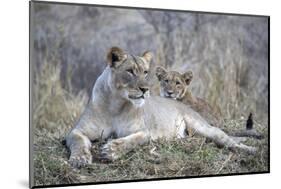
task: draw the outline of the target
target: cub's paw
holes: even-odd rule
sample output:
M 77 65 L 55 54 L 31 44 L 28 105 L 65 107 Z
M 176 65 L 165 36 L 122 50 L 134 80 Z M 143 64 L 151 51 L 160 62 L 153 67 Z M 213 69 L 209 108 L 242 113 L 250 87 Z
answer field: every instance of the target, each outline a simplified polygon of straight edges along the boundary
M 113 161 L 121 157 L 124 149 L 124 140 L 118 139 L 107 142 L 101 149 L 101 154 L 102 158 L 111 161 Z
M 86 152 L 75 154 L 70 156 L 69 161 L 70 164 L 74 167 L 78 168 L 85 167 L 87 165 L 91 164 L 92 162 L 92 156 L 90 152 L 88 151 L 84 151 Z

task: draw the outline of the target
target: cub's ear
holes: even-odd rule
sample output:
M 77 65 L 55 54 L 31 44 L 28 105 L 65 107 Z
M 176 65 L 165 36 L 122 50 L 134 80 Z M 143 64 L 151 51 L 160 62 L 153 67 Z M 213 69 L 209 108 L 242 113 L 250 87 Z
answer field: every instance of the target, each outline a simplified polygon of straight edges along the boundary
M 144 55 L 142 55 L 145 60 L 149 63 L 150 63 L 153 57 L 153 53 L 149 51 L 147 51 L 142 54 Z
M 192 71 L 188 71 L 183 74 L 182 75 L 182 76 L 188 86 L 190 84 L 193 78 L 193 72 Z
M 157 67 L 156 70 L 156 75 L 159 81 L 160 81 L 164 78 L 167 73 L 167 71 L 162 67 Z
M 127 57 L 127 55 L 121 48 L 117 47 L 112 47 L 109 51 L 107 55 L 107 61 L 110 67 L 116 67 L 122 63 Z

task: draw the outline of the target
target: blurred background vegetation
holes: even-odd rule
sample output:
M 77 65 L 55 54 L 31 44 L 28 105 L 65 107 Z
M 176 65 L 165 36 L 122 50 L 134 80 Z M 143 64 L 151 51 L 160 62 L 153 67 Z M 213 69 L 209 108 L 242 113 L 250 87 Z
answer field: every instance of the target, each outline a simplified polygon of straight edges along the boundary
M 90 174 L 90 181 L 124 179 L 166 177 L 188 175 L 196 175 L 263 171 L 267 170 L 268 161 L 267 152 L 267 138 L 258 144 L 262 149 L 257 157 L 234 155 L 235 162 L 227 153 L 196 139 L 189 139 L 185 144 L 194 150 L 184 154 L 177 155 L 177 150 L 170 147 L 179 145 L 177 141 L 160 143 L 157 148 L 169 154 L 166 148 L 174 151 L 167 160 L 175 162 L 182 169 L 171 168 L 172 164 L 163 164 L 155 165 L 144 161 L 151 156 L 145 149 L 155 147 L 156 143 L 142 148 L 141 155 L 134 161 L 129 156 L 119 162 L 131 165 L 130 172 L 126 169 L 119 170 L 118 163 L 109 164 L 93 163 L 93 168 L 82 169 L 80 173 L 75 172 L 66 162 L 68 155 L 66 148 L 60 143 L 74 125 L 84 107 L 87 102 L 95 81 L 106 66 L 106 53 L 111 46 L 118 46 L 133 54 L 141 54 L 147 50 L 153 51 L 155 56 L 153 66 L 160 65 L 170 70 L 176 70 L 182 73 L 191 69 L 195 75 L 190 87 L 194 95 L 205 99 L 211 104 L 221 108 L 224 119 L 229 120 L 225 126 L 227 131 L 243 128 L 248 114 L 253 111 L 255 124 L 258 130 L 267 134 L 268 108 L 268 19 L 264 17 L 257 17 L 187 12 L 180 12 L 134 9 L 51 4 L 35 2 L 32 6 L 33 26 L 31 30 L 34 48 L 32 50 L 32 102 L 34 142 L 35 180 L 37 185 L 82 182 L 85 175 Z M 157 171 L 154 166 L 165 166 Z M 146 173 L 146 169 L 151 171 Z
M 33 32 L 34 44 L 34 66 L 35 72 L 40 72 L 44 64 L 61 65 L 60 79 L 63 88 L 75 94 L 84 89 L 89 95 L 96 79 L 106 66 L 106 54 L 108 49 L 113 46 L 119 46 L 131 53 L 140 54 L 147 50 L 153 51 L 155 55 L 154 64 L 161 65 L 168 69 L 183 72 L 191 69 L 194 73 L 194 78 L 191 85 L 191 89 L 194 94 L 207 100 L 212 104 L 218 105 L 223 109 L 224 116 L 230 118 L 247 114 L 251 111 L 260 118 L 267 118 L 268 102 L 268 21 L 266 17 L 233 16 L 184 12 L 168 12 L 148 10 L 140 10 L 101 7 L 56 5 L 52 5 L 37 3 L 34 7 L 34 28 Z

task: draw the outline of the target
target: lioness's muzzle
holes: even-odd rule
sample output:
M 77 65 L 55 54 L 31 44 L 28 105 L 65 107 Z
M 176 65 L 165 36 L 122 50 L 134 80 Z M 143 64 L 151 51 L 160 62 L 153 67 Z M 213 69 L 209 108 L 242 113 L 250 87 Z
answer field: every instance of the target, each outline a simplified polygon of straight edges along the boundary
M 139 87 L 139 91 L 138 89 L 139 92 L 135 94 L 130 94 L 128 97 L 131 99 L 145 99 L 143 98 L 147 97 L 147 92 L 148 94 L 149 88 L 147 87 Z

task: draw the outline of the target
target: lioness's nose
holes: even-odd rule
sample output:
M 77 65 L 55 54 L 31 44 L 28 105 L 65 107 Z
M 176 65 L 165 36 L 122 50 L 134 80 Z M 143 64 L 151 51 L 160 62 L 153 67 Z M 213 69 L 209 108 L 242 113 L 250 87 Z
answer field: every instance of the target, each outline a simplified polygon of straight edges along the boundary
M 144 93 L 148 91 L 150 89 L 146 87 L 139 87 L 140 90 Z

